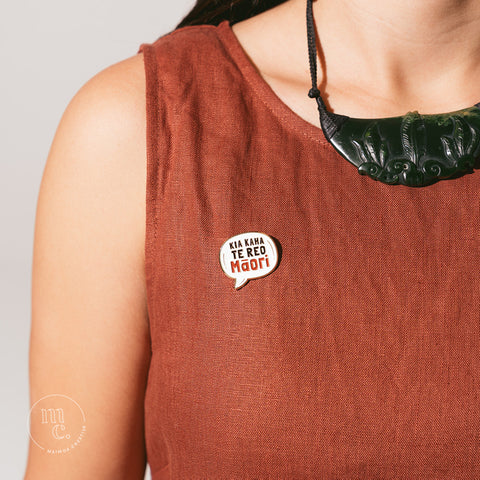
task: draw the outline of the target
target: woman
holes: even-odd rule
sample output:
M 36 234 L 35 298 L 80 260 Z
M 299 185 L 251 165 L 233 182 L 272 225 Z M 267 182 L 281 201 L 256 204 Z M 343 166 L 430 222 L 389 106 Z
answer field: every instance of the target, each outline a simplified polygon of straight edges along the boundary
M 351 1 L 295 0 L 262 4 L 242 0 L 235 2 L 200 1 L 176 31 L 140 47 L 140 53 L 100 72 L 75 95 L 60 123 L 47 162 L 38 204 L 34 254 L 31 350 L 31 403 L 53 392 L 70 397 L 84 411 L 86 430 L 81 442 L 65 455 L 49 455 L 31 442 L 26 479 L 60 478 L 141 479 L 147 455 L 154 479 L 280 478 L 285 479 L 480 479 L 480 326 L 478 308 L 480 298 L 479 173 L 466 168 L 427 182 L 422 174 L 403 177 L 413 161 L 441 151 L 447 160 L 477 157 L 476 112 L 428 118 L 406 113 L 439 114 L 474 106 L 479 100 L 480 3 L 455 0 Z M 351 162 L 391 154 L 398 136 L 409 159 L 403 161 L 397 181 L 358 170 Z M 340 151 L 335 134 L 353 124 L 346 116 L 362 119 L 401 117 L 400 129 L 382 137 L 382 122 L 367 120 L 361 138 L 350 138 L 358 156 Z M 32 435 L 40 445 L 50 442 L 48 430 L 32 424 Z M 334 121 L 333 130 L 320 122 L 321 98 Z M 305 6 L 312 6 L 310 23 L 306 22 Z

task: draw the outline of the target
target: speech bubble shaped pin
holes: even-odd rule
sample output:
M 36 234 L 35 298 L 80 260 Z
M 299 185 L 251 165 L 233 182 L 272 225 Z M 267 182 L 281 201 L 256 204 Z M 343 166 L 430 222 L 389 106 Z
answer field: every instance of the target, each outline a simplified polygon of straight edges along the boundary
M 238 290 L 242 287 L 250 280 L 265 277 L 275 270 L 279 259 L 278 251 L 274 240 L 269 236 L 265 234 L 257 232 L 249 232 L 234 236 L 227 240 L 222 246 L 220 250 L 220 262 L 222 269 L 227 276 L 235 280 L 235 284 L 234 288 Z

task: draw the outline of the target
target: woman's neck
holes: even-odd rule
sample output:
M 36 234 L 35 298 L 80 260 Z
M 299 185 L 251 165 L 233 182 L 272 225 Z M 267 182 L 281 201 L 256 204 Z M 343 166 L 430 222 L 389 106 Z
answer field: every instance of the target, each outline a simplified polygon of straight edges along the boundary
M 321 49 L 325 56 L 325 83 L 341 87 L 342 79 L 354 79 L 358 89 L 368 91 L 375 85 L 376 96 L 390 100 L 394 97 L 402 97 L 402 105 L 410 102 L 416 105 L 423 99 L 423 104 L 428 105 L 436 99 L 439 113 L 448 104 L 449 98 L 439 99 L 437 95 L 453 85 L 465 85 L 465 97 L 478 95 L 472 103 L 480 102 L 480 1 L 471 0 L 315 0 L 313 4 L 315 23 Z

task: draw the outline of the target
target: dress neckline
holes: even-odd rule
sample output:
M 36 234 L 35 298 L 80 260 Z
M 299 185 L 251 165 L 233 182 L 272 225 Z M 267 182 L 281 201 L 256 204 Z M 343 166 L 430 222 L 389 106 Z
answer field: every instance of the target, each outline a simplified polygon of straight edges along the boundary
M 324 134 L 322 129 L 310 123 L 291 109 L 276 93 L 261 75 L 250 59 L 234 32 L 228 20 L 224 20 L 216 26 L 216 30 L 220 39 L 230 54 L 233 60 L 246 79 L 263 102 L 269 109 L 281 122 L 286 128 L 290 128 L 313 141 L 321 144 L 330 145 Z M 304 93 L 307 95 L 308 91 Z

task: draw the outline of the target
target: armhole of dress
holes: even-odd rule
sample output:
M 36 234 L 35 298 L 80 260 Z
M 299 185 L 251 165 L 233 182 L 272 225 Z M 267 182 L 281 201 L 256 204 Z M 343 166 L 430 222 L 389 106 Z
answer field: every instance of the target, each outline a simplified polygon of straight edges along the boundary
M 157 240 L 157 232 L 158 216 L 157 207 L 159 168 L 159 147 L 158 143 L 160 122 L 159 117 L 159 100 L 158 96 L 159 86 L 155 50 L 152 44 L 144 43 L 139 46 L 138 53 L 143 53 L 143 57 L 145 76 L 146 128 L 146 176 L 145 205 L 145 236 L 144 247 L 147 305 L 150 330 L 152 336 L 153 320 L 155 315 L 152 302 L 156 279 L 155 262 Z
M 157 288 L 159 246 L 157 235 L 158 230 L 160 201 L 163 197 L 165 169 L 168 152 L 165 148 L 168 139 L 164 137 L 165 111 L 163 103 L 160 97 L 161 93 L 158 59 L 155 44 L 144 43 L 139 46 L 138 53 L 143 53 L 145 75 L 146 135 L 146 180 L 145 203 L 145 241 L 144 245 L 145 261 L 146 291 L 152 353 L 157 350 L 156 341 L 156 323 L 158 319 L 157 306 L 159 299 Z M 149 369 L 144 407 L 146 415 L 152 416 L 151 423 L 145 431 L 145 439 L 147 451 L 147 458 L 153 478 L 169 478 L 169 454 L 163 428 L 155 423 L 156 400 L 153 396 L 155 380 L 151 375 L 152 370 Z M 158 471 L 158 464 L 162 465 Z M 161 438 L 157 437 L 158 432 Z

